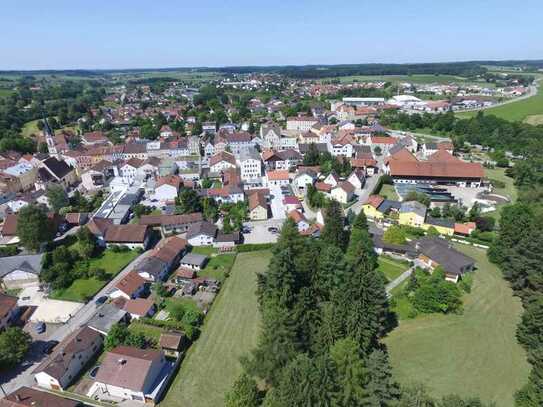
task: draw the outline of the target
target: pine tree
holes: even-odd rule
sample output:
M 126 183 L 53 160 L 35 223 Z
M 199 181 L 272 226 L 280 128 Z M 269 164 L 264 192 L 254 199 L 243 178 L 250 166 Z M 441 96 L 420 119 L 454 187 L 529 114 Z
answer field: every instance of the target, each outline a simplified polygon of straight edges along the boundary
M 377 255 L 374 250 L 373 242 L 368 230 L 367 218 L 362 210 L 355 220 L 351 229 L 351 233 L 348 246 L 346 252 L 346 257 L 348 262 L 355 267 L 359 266 L 363 263 L 368 265 L 368 267 L 373 268 L 377 267 Z
M 347 234 L 344 228 L 344 224 L 343 211 L 338 201 L 331 200 L 326 208 L 324 217 L 325 225 L 322 233 L 321 238 L 325 243 L 336 246 L 343 250 L 345 249 L 347 242 Z
M 318 406 L 326 407 L 333 405 L 333 397 L 337 390 L 336 375 L 332 364 L 328 358 L 324 356 L 313 359 L 304 354 L 300 354 L 284 369 L 280 381 L 273 391 L 273 405 L 267 399 L 265 405 L 277 407 L 282 406 L 295 407 Z
M 318 258 L 318 268 L 314 275 L 313 284 L 315 293 L 321 301 L 328 301 L 334 291 L 342 288 L 345 284 L 348 277 L 348 266 L 345 260 L 345 257 L 341 249 L 333 245 L 325 245 L 322 249 Z
M 387 352 L 377 349 L 370 353 L 367 362 L 367 367 L 369 380 L 366 386 L 367 391 L 369 394 L 370 406 L 383 407 L 395 405 L 400 395 L 400 391 L 398 385 L 394 381 L 392 377 L 392 370 L 389 362 Z
M 260 396 L 256 382 L 254 379 L 243 373 L 234 383 L 230 391 L 226 394 L 225 401 L 225 407 L 256 407 L 260 405 Z
M 345 335 L 356 340 L 364 352 L 368 352 L 376 346 L 378 338 L 382 337 L 390 328 L 391 313 L 388 308 L 388 301 L 382 276 L 378 271 L 368 268 L 365 264 L 351 271 L 351 276 L 346 286 L 335 300 L 335 304 Z
M 369 393 L 365 390 L 368 373 L 364 366 L 364 364 L 359 352 L 359 347 L 356 341 L 350 338 L 346 338 L 337 341 L 330 349 L 330 356 L 335 366 L 337 372 L 338 390 L 334 397 L 335 405 L 339 407 L 364 406 Z

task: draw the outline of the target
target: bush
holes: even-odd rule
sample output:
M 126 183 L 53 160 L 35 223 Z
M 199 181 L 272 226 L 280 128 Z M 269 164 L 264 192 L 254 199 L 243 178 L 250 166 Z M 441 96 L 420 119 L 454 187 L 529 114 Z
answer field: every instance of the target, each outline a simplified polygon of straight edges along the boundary
M 404 229 L 403 229 L 399 226 L 393 225 L 388 228 L 385 232 L 383 236 L 383 240 L 388 243 L 393 244 L 401 245 L 406 243 L 406 234 Z
M 168 320 L 159 320 L 148 318 L 139 318 L 141 323 L 162 328 L 178 330 L 184 332 L 188 339 L 192 341 L 196 340 L 198 337 L 200 332 L 199 328 L 188 325 L 181 322 L 174 321 Z
M 7 246 L 3 247 L 0 247 L 0 257 L 3 257 L 14 256 L 18 254 L 18 250 L 17 246 Z
M 127 252 L 131 250 L 130 249 L 128 246 L 124 245 L 112 245 L 110 248 L 111 251 L 115 253 Z
M 247 244 L 237 245 L 235 250 L 239 253 L 257 251 L 267 250 L 273 248 L 275 245 L 275 243 L 263 243 L 259 244 Z
M 412 304 L 418 312 L 427 313 L 439 312 L 443 313 L 460 312 L 462 306 L 460 290 L 456 284 L 445 280 L 445 272 L 439 267 L 434 270 L 433 274 L 418 281 L 419 287 L 415 289 L 412 300 Z

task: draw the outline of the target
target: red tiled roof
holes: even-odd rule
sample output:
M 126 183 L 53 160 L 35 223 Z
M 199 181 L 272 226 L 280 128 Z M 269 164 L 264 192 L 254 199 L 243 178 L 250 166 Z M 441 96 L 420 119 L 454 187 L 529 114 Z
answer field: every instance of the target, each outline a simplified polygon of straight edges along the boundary
M 408 162 L 392 161 L 389 163 L 391 176 L 416 177 L 443 178 L 466 178 L 475 179 L 484 177 L 483 167 L 478 163 L 469 163 L 461 161 L 457 162 L 452 161 L 438 162 Z
M 125 224 L 121 225 L 112 225 L 107 228 L 105 236 L 105 241 L 109 243 L 143 243 L 147 234 L 148 226 L 139 224 Z
M 273 171 L 269 171 L 267 173 L 266 172 L 268 180 L 288 180 L 289 178 L 289 174 L 287 170 L 277 170 Z
M 123 309 L 129 313 L 140 316 L 144 316 L 148 314 L 150 310 L 154 307 L 154 301 L 150 299 L 138 298 L 135 299 L 131 299 L 126 301 L 124 305 Z
M 137 292 L 140 287 L 145 284 L 146 280 L 142 277 L 135 271 L 130 271 L 127 275 L 122 278 L 115 286 L 116 288 L 131 297 L 135 292 Z
M 370 205 L 376 209 L 381 205 L 384 200 L 385 199 L 381 196 L 377 195 L 371 195 L 368 199 L 366 203 Z
M 375 167 L 377 166 L 377 161 L 373 159 L 365 158 L 352 158 L 351 161 L 351 165 L 356 168 Z

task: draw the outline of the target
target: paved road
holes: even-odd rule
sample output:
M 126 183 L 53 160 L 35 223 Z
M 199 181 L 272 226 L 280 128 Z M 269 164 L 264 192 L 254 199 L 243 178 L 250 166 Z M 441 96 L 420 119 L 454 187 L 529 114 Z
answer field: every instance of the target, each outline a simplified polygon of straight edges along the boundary
M 387 296 L 391 296 L 390 292 L 392 290 L 403 282 L 411 275 L 415 268 L 415 265 L 404 272 L 394 280 L 387 284 L 385 288 L 386 290 Z
M 95 303 L 96 299 L 107 294 L 127 273 L 133 269 L 136 264 L 148 255 L 151 251 L 146 251 L 131 262 L 105 286 L 66 323 L 60 326 L 48 335 L 46 333 L 42 340 L 46 342 L 54 340 L 61 341 L 82 325 L 86 324 L 95 312 L 97 307 Z M 23 386 L 33 386 L 34 382 L 32 371 L 45 357 L 41 352 L 41 343 L 34 345 L 23 363 L 19 367 L 18 371 L 13 373 L 9 379 L 2 378 L 2 386 L 7 393 L 14 391 Z

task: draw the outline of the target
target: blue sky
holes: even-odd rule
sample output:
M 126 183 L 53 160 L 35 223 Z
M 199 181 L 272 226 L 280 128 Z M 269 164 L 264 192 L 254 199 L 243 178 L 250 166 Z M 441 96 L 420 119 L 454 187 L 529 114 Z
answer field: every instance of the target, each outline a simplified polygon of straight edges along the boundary
M 543 59 L 543 0 L 446 0 L 313 1 L 297 0 L 269 1 L 203 0 L 197 1 L 81 0 L 3 0 L 0 10 L 0 69 L 143 68 L 156 67 L 310 64 L 427 62 L 482 59 Z

